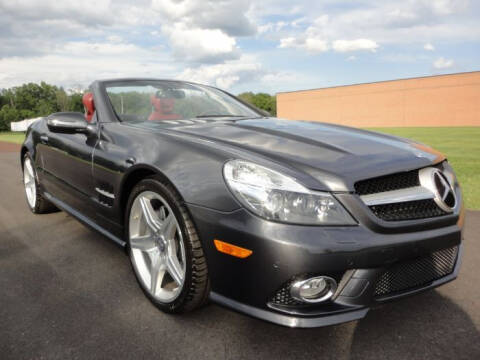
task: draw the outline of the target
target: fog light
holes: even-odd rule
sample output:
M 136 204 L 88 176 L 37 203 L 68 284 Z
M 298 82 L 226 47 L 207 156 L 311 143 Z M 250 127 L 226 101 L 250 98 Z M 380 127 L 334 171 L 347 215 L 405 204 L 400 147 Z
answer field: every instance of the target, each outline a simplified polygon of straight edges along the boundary
M 300 301 L 308 303 L 317 303 L 325 301 L 331 298 L 334 294 L 337 288 L 337 283 L 333 278 L 326 276 L 319 276 L 304 280 L 300 280 L 295 282 L 291 285 L 290 291 L 293 298 Z

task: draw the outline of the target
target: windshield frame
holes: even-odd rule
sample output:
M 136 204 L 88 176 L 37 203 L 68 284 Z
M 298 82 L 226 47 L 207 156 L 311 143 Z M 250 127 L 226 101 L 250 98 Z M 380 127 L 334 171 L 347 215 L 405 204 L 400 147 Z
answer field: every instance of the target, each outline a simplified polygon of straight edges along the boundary
M 226 91 L 209 85 L 179 80 L 159 79 L 120 79 L 116 80 L 111 80 L 99 81 L 100 89 L 105 102 L 114 118 L 118 123 L 129 123 L 129 121 L 125 121 L 120 118 L 115 109 L 108 94 L 107 88 L 114 87 L 148 86 L 154 83 L 162 82 L 164 83 L 183 84 L 212 89 L 217 91 L 236 101 L 253 112 L 252 116 L 228 117 L 229 119 L 250 118 L 262 118 L 270 116 L 265 113 L 261 110 Z M 226 117 L 222 118 L 220 117 L 217 119 L 225 119 Z M 216 119 L 213 116 L 212 119 Z

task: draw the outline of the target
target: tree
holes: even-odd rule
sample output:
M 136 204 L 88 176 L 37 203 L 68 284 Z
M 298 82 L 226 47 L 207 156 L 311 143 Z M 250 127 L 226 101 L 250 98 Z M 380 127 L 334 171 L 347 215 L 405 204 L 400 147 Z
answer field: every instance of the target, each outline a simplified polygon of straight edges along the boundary
M 68 111 L 70 106 L 70 102 L 71 100 L 70 98 L 64 90 L 65 89 L 61 88 L 56 91 L 56 97 L 57 105 L 60 111 Z
M 10 130 L 10 123 L 13 121 L 18 121 L 20 117 L 20 115 L 18 111 L 10 106 L 11 105 L 7 104 L 2 106 L 0 110 L 0 131 Z
M 238 95 L 238 97 L 244 101 L 249 103 L 260 109 L 264 110 L 270 113 L 271 115 L 276 116 L 276 97 L 265 93 L 259 93 L 255 94 L 251 92 L 246 92 Z
M 58 111 L 76 111 L 83 112 L 82 94 L 76 94 L 68 95 L 63 88 L 62 88 L 42 82 L 40 84 L 30 83 L 8 89 L 4 89 L 0 91 L 0 130 L 9 130 L 11 121 L 19 121 L 24 119 L 45 116 Z
M 68 111 L 79 112 L 84 112 L 84 108 L 82 99 L 83 95 L 83 93 L 74 93 L 70 95 L 70 101 Z

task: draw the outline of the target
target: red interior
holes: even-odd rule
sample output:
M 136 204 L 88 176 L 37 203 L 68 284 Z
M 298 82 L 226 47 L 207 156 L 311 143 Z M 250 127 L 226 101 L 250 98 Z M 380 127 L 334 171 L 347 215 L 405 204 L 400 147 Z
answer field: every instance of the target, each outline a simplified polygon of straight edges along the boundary
M 148 119 L 153 121 L 157 120 L 174 120 L 181 119 L 181 115 L 173 113 L 175 102 L 175 100 L 171 98 L 158 98 L 153 94 L 150 99 L 153 106 L 153 110 Z
M 89 92 L 83 95 L 82 100 L 83 104 L 85 108 L 85 117 L 87 121 L 87 122 L 91 122 L 95 111 L 95 107 L 94 103 L 93 94 Z

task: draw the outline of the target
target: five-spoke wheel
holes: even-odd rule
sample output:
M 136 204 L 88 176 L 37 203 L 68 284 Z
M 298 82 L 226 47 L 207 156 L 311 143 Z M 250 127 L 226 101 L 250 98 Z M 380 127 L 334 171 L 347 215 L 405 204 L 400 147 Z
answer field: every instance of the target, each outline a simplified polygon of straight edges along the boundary
M 52 203 L 45 199 L 43 195 L 39 189 L 40 189 L 37 178 L 36 171 L 33 160 L 28 152 L 24 154 L 23 163 L 23 179 L 26 197 L 29 208 L 32 212 L 37 214 L 53 212 L 58 210 Z
M 133 264 L 140 278 L 153 297 L 163 302 L 172 301 L 179 293 L 183 285 L 185 276 L 185 249 L 181 230 L 174 214 L 167 202 L 157 193 L 150 191 L 146 191 L 139 194 L 134 201 L 130 212 L 129 227 L 129 238 L 132 255 Z
M 190 310 L 202 304 L 206 299 L 209 291 L 207 266 L 198 236 L 185 206 L 176 192 L 171 186 L 164 183 L 155 178 L 148 178 L 138 183 L 132 191 L 127 205 L 126 224 L 130 258 L 137 278 L 142 288 L 152 302 L 163 310 L 169 312 L 181 312 Z
M 30 208 L 34 209 L 36 205 L 36 185 L 35 174 L 31 160 L 27 155 L 24 160 L 24 174 L 23 174 L 25 190 L 28 204 L 29 204 Z

